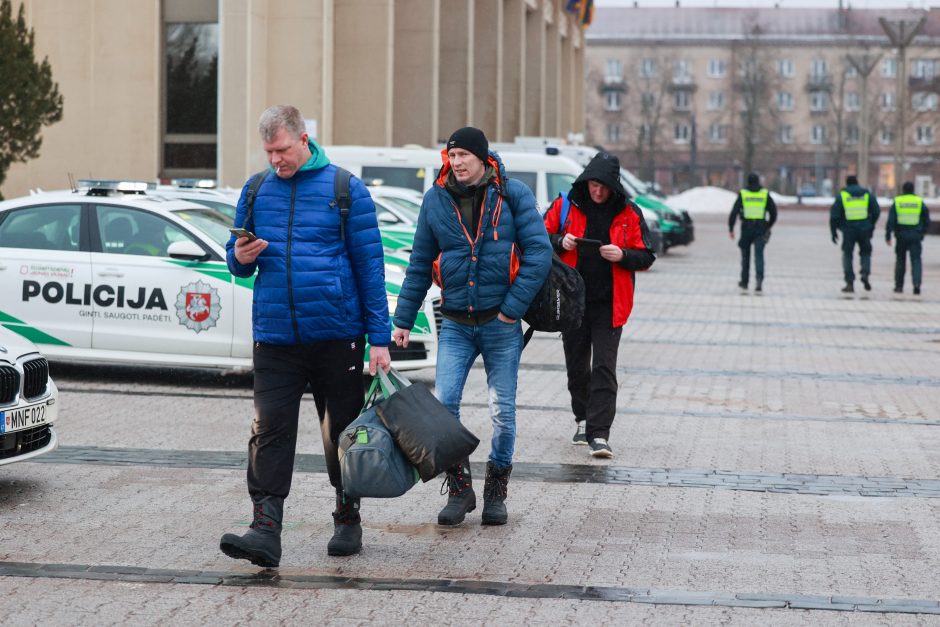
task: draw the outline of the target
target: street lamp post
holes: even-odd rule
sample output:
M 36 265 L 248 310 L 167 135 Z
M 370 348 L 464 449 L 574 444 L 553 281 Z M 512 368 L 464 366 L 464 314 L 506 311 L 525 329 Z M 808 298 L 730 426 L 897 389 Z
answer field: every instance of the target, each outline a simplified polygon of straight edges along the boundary
M 895 192 L 899 194 L 903 175 L 903 169 L 906 138 L 905 121 L 906 97 L 906 75 L 905 66 L 906 48 L 922 28 L 926 20 L 926 15 L 916 19 L 909 19 L 889 20 L 885 18 L 879 18 L 879 22 L 887 35 L 892 45 L 898 49 L 897 86 L 896 90 L 898 99 L 897 106 L 897 136 L 895 146 Z

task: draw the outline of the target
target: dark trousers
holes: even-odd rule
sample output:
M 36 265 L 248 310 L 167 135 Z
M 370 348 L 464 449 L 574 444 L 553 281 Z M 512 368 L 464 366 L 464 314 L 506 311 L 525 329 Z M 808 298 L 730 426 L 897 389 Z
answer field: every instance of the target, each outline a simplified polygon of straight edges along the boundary
M 859 230 L 847 227 L 842 230 L 843 235 L 842 248 L 843 253 L 842 258 L 845 282 L 853 284 L 855 277 L 853 266 L 853 254 L 855 245 L 858 244 L 860 260 L 860 273 L 863 280 L 869 276 L 871 269 L 872 246 L 871 241 L 872 233 L 871 229 Z
M 749 282 L 751 246 L 754 250 L 754 256 L 755 276 L 758 283 L 762 282 L 764 275 L 764 248 L 766 244 L 765 233 L 765 229 L 759 229 L 742 227 L 741 236 L 738 244 L 741 251 L 741 283 L 746 286 Z
M 358 415 L 364 403 L 363 364 L 365 338 L 331 340 L 299 345 L 275 345 L 256 342 L 254 346 L 254 401 L 256 413 L 249 442 L 247 481 L 249 493 L 253 499 L 265 496 L 287 497 L 291 486 L 297 437 L 300 403 L 308 385 L 312 391 L 320 423 L 327 468 L 331 484 L 337 488 L 342 488 L 337 449 L 338 436 Z
M 910 254 L 912 282 L 914 287 L 920 287 L 922 279 L 922 264 L 921 255 L 922 247 L 920 234 L 916 232 L 906 233 L 898 230 L 896 242 L 895 288 L 902 288 L 906 269 L 906 257 Z
M 610 429 L 615 417 L 618 385 L 616 374 L 617 355 L 623 327 L 612 328 L 612 303 L 588 302 L 580 329 L 563 333 L 563 341 L 569 390 L 571 397 L 571 407 L 577 421 L 586 420 L 585 430 L 587 438 L 609 438 Z

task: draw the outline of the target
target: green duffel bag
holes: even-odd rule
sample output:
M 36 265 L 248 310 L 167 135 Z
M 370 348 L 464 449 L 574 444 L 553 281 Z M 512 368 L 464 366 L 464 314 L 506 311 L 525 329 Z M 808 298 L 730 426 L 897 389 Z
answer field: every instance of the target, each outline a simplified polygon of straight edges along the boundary
M 420 478 L 417 469 L 410 463 L 376 413 L 374 406 L 379 401 L 390 396 L 395 390 L 386 388 L 377 375 L 371 384 L 362 413 L 339 435 L 338 452 L 343 488 L 346 494 L 353 498 L 392 498 L 404 495 Z

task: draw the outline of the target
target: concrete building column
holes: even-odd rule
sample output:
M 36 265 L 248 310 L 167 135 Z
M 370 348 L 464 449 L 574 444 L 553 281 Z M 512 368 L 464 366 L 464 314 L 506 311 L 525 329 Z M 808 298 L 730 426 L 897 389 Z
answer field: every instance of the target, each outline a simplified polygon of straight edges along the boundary
M 561 81 L 562 75 L 560 48 L 561 44 L 561 37 L 559 25 L 560 15 L 559 0 L 545 0 L 545 50 L 543 88 L 543 123 L 540 134 L 545 135 L 556 136 L 560 135 L 560 106 L 563 90 Z
M 395 5 L 394 57 L 394 73 L 392 84 L 395 105 L 392 131 L 393 145 L 418 144 L 425 146 L 434 146 L 439 136 L 439 75 L 441 0 L 396 0 Z
M 501 122 L 496 141 L 512 142 L 515 136 L 521 135 L 521 111 L 523 102 L 524 61 L 526 48 L 525 29 L 525 0 L 504 0 L 503 37 L 502 90 Z
M 526 0 L 525 31 L 526 48 L 524 61 L 525 73 L 524 88 L 521 97 L 524 117 L 522 125 L 524 135 L 542 135 L 544 126 L 544 101 L 545 93 L 544 89 L 545 63 L 545 21 L 542 0 Z
M 334 26 L 333 105 L 333 142 L 339 144 L 393 145 L 394 100 L 394 72 L 396 13 L 394 0 L 342 0 L 333 4 Z
M 475 0 L 440 0 L 439 34 L 440 32 L 439 53 L 439 132 L 438 141 L 445 141 L 453 131 L 468 124 L 472 115 L 473 103 L 469 101 L 470 88 L 473 78 L 474 38 Z
M 483 130 L 488 137 L 496 137 L 500 135 L 503 73 L 504 69 L 503 56 L 503 40 L 502 33 L 504 4 L 503 0 L 487 0 L 474 3 L 474 77 L 471 83 L 473 106 L 470 124 Z

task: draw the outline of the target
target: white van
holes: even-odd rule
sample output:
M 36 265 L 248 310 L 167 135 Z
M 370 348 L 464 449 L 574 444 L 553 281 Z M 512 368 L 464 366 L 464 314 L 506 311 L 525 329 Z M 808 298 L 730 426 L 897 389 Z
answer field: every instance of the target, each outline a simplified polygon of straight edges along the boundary
M 347 169 L 368 184 L 379 184 L 410 188 L 423 193 L 434 184 L 442 164 L 440 150 L 419 148 L 397 148 L 354 146 L 325 146 L 324 151 L 332 163 Z M 533 191 L 541 211 L 545 210 L 559 193 L 568 191 L 582 169 L 578 164 L 564 156 L 519 152 L 499 152 L 508 176 L 524 183 Z

